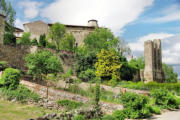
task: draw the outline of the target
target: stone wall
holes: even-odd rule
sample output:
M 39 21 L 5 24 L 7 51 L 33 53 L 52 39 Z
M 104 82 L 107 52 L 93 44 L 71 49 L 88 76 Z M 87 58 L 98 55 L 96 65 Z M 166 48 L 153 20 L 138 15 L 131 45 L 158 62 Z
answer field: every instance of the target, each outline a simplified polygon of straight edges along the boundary
M 5 23 L 5 16 L 4 16 L 0 14 L 0 44 L 3 44 L 4 33 Z
M 144 45 L 144 49 L 145 65 L 144 74 L 144 78 L 141 78 L 145 80 L 145 82 L 155 81 L 159 82 L 163 82 L 164 80 L 164 74 L 162 68 L 162 61 L 161 44 L 161 40 L 157 39 L 156 39 L 152 41 L 151 40 L 145 41 Z

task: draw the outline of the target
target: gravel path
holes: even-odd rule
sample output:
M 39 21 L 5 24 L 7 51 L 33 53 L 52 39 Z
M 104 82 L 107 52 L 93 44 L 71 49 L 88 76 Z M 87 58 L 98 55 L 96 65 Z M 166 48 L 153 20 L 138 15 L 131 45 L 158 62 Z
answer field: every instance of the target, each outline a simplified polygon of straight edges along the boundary
M 176 110 L 178 111 L 170 111 L 163 113 L 160 115 L 156 115 L 148 119 L 145 120 L 180 120 L 180 110 Z

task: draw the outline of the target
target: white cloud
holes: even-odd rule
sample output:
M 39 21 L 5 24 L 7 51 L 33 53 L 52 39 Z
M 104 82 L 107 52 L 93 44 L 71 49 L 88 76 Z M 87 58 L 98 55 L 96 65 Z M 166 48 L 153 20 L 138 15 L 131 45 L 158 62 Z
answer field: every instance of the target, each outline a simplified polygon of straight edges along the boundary
M 153 33 L 148 35 L 147 35 L 140 38 L 139 39 L 138 41 L 133 43 L 129 43 L 129 45 L 132 51 L 135 56 L 143 55 L 144 53 L 144 41 L 149 40 L 157 39 L 161 39 L 162 43 L 162 50 L 163 62 L 167 63 L 168 64 L 180 64 L 180 39 L 179 41 L 180 35 L 178 34 L 161 33 Z
M 24 14 L 26 19 L 31 19 L 36 17 L 37 15 L 38 17 L 39 11 L 39 7 L 43 4 L 40 2 L 33 1 L 27 0 L 19 2 L 19 6 L 23 8 L 24 10 Z
M 97 19 L 99 23 L 100 26 L 105 26 L 112 29 L 115 32 L 122 32 L 123 27 L 129 23 L 130 23 L 136 20 L 141 13 L 148 7 L 152 5 L 154 0 L 56 0 L 56 1 L 52 3 L 42 10 L 42 12 L 41 16 L 50 19 L 52 23 L 53 22 L 59 21 L 65 24 L 79 24 L 86 25 L 88 20 L 93 19 Z
M 149 20 L 149 18 L 146 20 L 144 21 L 149 22 L 159 23 L 162 22 L 168 22 L 180 20 L 180 9 L 178 5 L 176 4 L 177 5 L 173 5 L 169 6 L 158 13 L 160 13 L 159 17 L 160 16 L 161 17 L 151 18 Z
M 17 18 L 15 21 L 15 26 L 19 28 L 23 29 L 23 21 L 21 21 L 21 20 Z

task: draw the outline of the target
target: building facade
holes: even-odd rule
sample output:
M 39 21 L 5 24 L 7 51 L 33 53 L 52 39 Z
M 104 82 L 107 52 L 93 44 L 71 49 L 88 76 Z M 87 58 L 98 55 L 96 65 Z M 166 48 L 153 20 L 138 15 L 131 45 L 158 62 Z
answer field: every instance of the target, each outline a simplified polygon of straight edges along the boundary
M 81 45 L 83 44 L 83 40 L 93 31 L 94 31 L 97 26 L 98 28 L 98 24 L 96 20 L 89 20 L 87 26 L 73 25 L 65 25 L 66 27 L 66 32 L 72 34 L 73 34 L 73 37 L 74 35 L 76 41 L 76 45 Z M 44 21 L 36 21 L 28 23 L 27 23 L 23 25 L 24 27 L 24 32 L 30 32 L 31 34 L 31 39 L 37 38 L 35 39 L 39 40 L 40 35 L 45 34 L 47 36 L 50 30 L 50 28 L 53 24 L 42 22 Z

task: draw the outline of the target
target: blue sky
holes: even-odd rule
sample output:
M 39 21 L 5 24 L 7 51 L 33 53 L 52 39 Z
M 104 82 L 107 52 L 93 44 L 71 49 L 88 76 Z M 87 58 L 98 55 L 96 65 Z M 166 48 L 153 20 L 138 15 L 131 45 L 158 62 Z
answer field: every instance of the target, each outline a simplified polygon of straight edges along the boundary
M 91 19 L 97 19 L 100 26 L 105 26 L 109 28 L 118 36 L 122 38 L 127 41 L 132 51 L 132 54 L 136 57 L 143 55 L 143 44 L 145 40 L 162 39 L 163 62 L 170 64 L 174 66 L 176 72 L 180 75 L 180 0 L 10 0 L 17 13 L 16 17 L 16 21 L 15 26 L 23 28 L 23 23 L 38 20 L 42 20 L 46 22 L 60 22 L 66 24 L 87 25 L 87 21 Z

